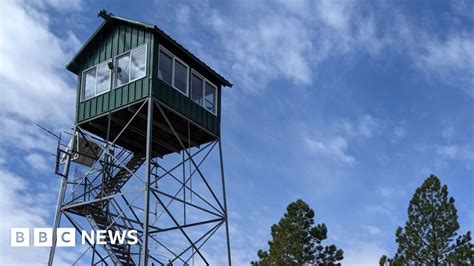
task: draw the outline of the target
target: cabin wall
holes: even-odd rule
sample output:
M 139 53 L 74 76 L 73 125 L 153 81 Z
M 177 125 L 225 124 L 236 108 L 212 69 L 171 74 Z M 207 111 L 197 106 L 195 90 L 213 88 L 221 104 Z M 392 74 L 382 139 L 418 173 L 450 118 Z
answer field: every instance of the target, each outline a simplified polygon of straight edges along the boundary
M 153 37 L 153 33 L 145 28 L 127 24 L 115 24 L 115 27 L 108 26 L 96 37 L 94 45 L 89 46 L 95 48 L 85 52 L 84 61 L 79 63 L 81 71 L 78 77 L 78 81 L 76 123 L 82 122 L 137 101 L 149 95 L 150 87 L 150 79 L 152 71 Z M 111 87 L 110 91 L 93 98 L 81 102 L 81 89 L 82 71 L 130 50 L 147 43 L 147 65 L 146 70 L 147 74 L 145 77 L 117 88 Z
M 192 100 L 164 82 L 156 78 L 153 82 L 153 96 L 159 99 L 163 103 L 174 110 L 187 117 L 204 128 L 211 132 L 217 136 L 219 136 L 220 132 L 220 121 L 219 117 L 213 114 L 193 101 Z M 218 115 L 220 112 L 218 109 Z
M 183 94 L 171 86 L 167 84 L 158 78 L 158 65 L 159 47 L 161 46 L 175 55 L 190 67 L 189 71 L 193 69 L 197 71 L 206 78 L 215 84 L 220 84 L 216 80 L 200 67 L 171 45 L 163 40 L 155 36 L 154 57 L 153 55 L 154 67 L 152 90 L 153 96 L 159 99 L 163 103 L 186 117 L 190 118 L 194 122 L 211 132 L 217 136 L 220 136 L 221 93 L 221 86 L 217 85 L 217 115 L 210 112 L 203 107 L 191 100 L 190 97 Z M 191 84 L 191 76 L 189 72 L 189 79 L 187 83 Z

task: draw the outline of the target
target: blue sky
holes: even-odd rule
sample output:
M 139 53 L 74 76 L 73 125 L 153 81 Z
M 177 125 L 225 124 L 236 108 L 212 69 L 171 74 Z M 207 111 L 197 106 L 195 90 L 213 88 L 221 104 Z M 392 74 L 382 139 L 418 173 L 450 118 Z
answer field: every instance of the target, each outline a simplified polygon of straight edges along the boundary
M 474 175 L 474 53 L 473 3 L 469 1 L 264 1 L 142 1 L 132 4 L 128 1 L 22 1 L 4 0 L 2 4 L 0 30 L 0 76 L 2 80 L 0 103 L 0 163 L 1 249 L 9 247 L 9 228 L 15 226 L 50 226 L 59 180 L 53 173 L 55 143 L 36 128 L 38 122 L 56 130 L 67 129 L 73 126 L 75 76 L 63 67 L 102 21 L 96 16 L 98 9 L 107 8 L 114 14 L 156 24 L 235 84 L 233 88 L 224 90 L 222 134 L 226 164 L 228 197 L 234 262 L 238 265 L 245 265 L 255 258 L 257 249 L 266 249 L 270 234 L 270 226 L 278 221 L 291 201 L 302 198 L 316 211 L 316 222 L 325 222 L 329 230 L 328 243 L 334 243 L 345 251 L 344 264 L 374 265 L 382 254 L 393 255 L 396 248 L 394 237 L 396 227 L 405 223 L 408 201 L 415 190 L 430 173 L 439 176 L 455 200 L 462 232 L 474 229 L 473 179 Z M 29 262 L 46 261 L 44 249 L 35 249 L 22 256 Z M 2 252 L 0 262 L 11 262 L 20 251 Z

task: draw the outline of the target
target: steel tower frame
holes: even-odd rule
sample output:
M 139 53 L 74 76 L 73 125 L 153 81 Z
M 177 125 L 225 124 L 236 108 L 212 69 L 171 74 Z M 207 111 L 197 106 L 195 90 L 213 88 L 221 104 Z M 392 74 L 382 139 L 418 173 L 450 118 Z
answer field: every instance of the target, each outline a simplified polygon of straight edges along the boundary
M 80 254 L 74 263 L 86 260 L 86 254 L 90 254 L 91 265 L 172 265 L 177 262 L 187 266 L 197 257 L 205 266 L 210 264 L 202 250 L 204 245 L 224 224 L 225 232 L 225 245 L 228 265 L 231 265 L 231 256 L 222 146 L 220 137 L 200 146 L 191 147 L 190 128 L 192 121 L 187 118 L 188 127 L 188 135 L 184 136 L 176 131 L 166 112 L 170 110 L 154 97 L 149 96 L 134 105 L 139 106 L 128 121 L 121 121 L 111 113 L 107 113 L 107 125 L 101 125 L 107 129 L 107 138 L 100 138 L 83 129 L 80 125 L 76 125 L 71 134 L 71 140 L 67 146 L 59 138 L 56 159 L 56 172 L 61 178 L 61 182 L 53 228 L 53 244 L 50 250 L 48 265 L 53 265 L 54 257 L 57 251 L 56 230 L 60 227 L 63 216 L 78 231 L 88 228 L 92 230 L 138 230 L 139 242 L 135 245 L 123 245 L 113 244 L 108 237 L 106 245 L 99 245 L 88 242 L 87 249 Z M 166 122 L 167 130 L 174 135 L 180 146 L 173 155 L 182 157 L 170 168 L 160 163 L 168 159 L 153 152 L 153 141 L 166 146 L 166 142 L 153 135 L 153 116 L 156 109 Z M 146 137 L 144 153 L 133 152 L 115 144 L 126 130 L 130 130 L 130 124 L 138 117 L 146 118 L 146 130 L 132 132 Z M 218 153 L 220 179 L 211 179 L 205 175 L 203 165 L 214 151 Z M 77 155 L 93 160 L 93 166 L 78 165 L 72 179 L 71 168 Z M 174 194 L 170 191 L 160 188 L 159 183 L 166 179 L 170 182 L 174 182 L 175 188 L 179 188 Z M 78 148 L 80 140 L 87 143 L 87 147 L 100 147 L 92 155 Z M 111 123 L 119 121 L 123 125 L 117 136 L 111 137 Z M 186 216 L 198 212 L 204 213 L 208 217 L 194 216 L 196 221 L 188 222 Z M 221 188 L 221 198 L 211 185 L 211 181 L 218 181 Z M 150 245 L 155 245 L 160 252 L 167 255 L 151 253 Z M 123 189 L 125 184 L 138 184 L 138 186 L 128 190 Z M 159 236 L 169 231 L 172 235 L 167 239 L 160 239 Z M 199 180 L 201 186 L 192 188 L 192 180 Z M 183 172 L 180 180 L 176 171 Z M 160 224 L 166 215 L 166 224 Z M 164 242 L 171 239 L 173 244 Z M 150 222 L 154 215 L 156 221 Z M 144 174 L 139 173 L 144 167 Z M 193 197 L 199 202 L 192 202 Z M 150 205 L 153 200 L 155 208 Z

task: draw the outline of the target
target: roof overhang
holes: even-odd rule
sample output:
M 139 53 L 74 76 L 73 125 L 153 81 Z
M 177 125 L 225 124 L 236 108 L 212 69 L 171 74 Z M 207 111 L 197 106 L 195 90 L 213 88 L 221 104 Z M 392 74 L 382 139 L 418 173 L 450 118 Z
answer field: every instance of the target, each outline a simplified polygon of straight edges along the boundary
M 104 19 L 103 23 L 99 27 L 93 34 L 85 43 L 82 47 L 75 55 L 66 66 L 68 70 L 78 75 L 80 70 L 79 68 L 78 59 L 82 56 L 85 51 L 91 44 L 97 35 L 107 26 L 116 22 L 131 24 L 137 26 L 146 28 L 152 31 L 156 34 L 165 39 L 178 49 L 185 54 L 203 68 L 210 73 L 224 86 L 229 87 L 234 85 L 197 57 L 158 27 L 158 26 L 133 20 L 126 18 L 121 17 L 108 13 L 104 10 L 102 10 L 97 14 Z

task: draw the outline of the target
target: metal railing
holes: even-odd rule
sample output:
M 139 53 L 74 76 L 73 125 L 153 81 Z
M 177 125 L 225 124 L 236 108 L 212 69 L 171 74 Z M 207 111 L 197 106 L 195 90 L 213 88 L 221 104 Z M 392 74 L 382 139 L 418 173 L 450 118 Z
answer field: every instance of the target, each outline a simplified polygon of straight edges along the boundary
M 68 203 L 79 203 L 88 201 L 97 198 L 102 191 L 103 179 L 105 184 L 118 173 L 123 168 L 117 165 L 124 165 L 133 157 L 133 153 L 131 153 L 125 150 L 121 150 L 118 154 L 116 158 L 120 163 L 115 165 L 114 162 L 106 162 L 103 160 L 99 159 L 98 163 L 103 167 L 109 167 L 110 174 L 106 175 L 102 174 L 104 173 L 103 169 L 99 169 L 89 168 L 82 171 L 75 170 L 74 177 L 73 181 L 71 183 L 73 184 L 72 191 L 69 197 Z

